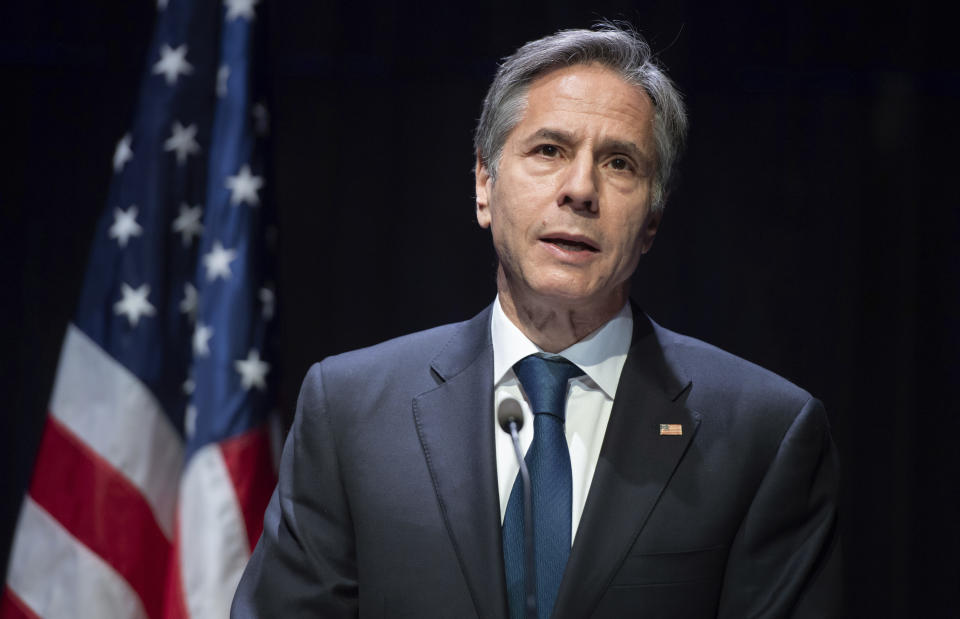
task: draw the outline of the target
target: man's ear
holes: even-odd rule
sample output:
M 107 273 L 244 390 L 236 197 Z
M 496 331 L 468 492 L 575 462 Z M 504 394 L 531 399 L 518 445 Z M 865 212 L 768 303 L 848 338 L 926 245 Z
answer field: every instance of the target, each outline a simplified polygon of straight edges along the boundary
M 643 237 L 642 246 L 642 253 L 645 254 L 650 250 L 662 219 L 662 211 L 658 211 L 650 214 L 642 232 Z
M 488 169 L 481 156 L 478 154 L 475 167 L 476 215 L 478 223 L 482 228 L 489 228 L 491 221 L 489 203 L 493 180 Z

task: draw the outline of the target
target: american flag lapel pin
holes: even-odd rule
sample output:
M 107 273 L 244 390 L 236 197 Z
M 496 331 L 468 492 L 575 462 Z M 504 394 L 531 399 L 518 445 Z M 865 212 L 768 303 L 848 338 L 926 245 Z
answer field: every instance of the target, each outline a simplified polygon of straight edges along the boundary
M 660 436 L 682 436 L 682 424 L 659 424 L 659 432 Z

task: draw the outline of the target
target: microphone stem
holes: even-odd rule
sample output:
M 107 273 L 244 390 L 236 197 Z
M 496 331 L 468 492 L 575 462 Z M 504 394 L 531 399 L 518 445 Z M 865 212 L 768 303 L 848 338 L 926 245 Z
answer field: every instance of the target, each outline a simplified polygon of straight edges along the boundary
M 528 619 L 537 619 L 536 588 L 533 526 L 531 487 L 528 469 L 523 456 L 519 440 L 519 436 L 516 422 L 511 420 L 509 427 L 522 481 L 523 493 L 524 548 L 525 566 L 524 574 L 526 615 Z

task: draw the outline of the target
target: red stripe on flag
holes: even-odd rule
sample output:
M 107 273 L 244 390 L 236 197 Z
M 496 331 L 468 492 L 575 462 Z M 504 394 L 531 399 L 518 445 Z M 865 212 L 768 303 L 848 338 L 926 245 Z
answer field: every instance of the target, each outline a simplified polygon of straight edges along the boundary
M 19 596 L 18 596 L 7 586 L 0 597 L 0 619 L 41 619 L 38 615 L 33 612 Z
M 31 497 L 65 527 L 68 531 L 120 573 L 139 596 L 149 617 L 160 617 L 163 600 L 163 584 L 171 547 L 156 521 L 149 505 L 137 488 L 54 418 L 49 416 L 46 424 L 29 493 Z
M 179 547 L 180 527 L 178 518 L 175 525 L 175 538 L 169 563 L 164 596 L 164 610 L 163 619 L 189 619 L 185 601 L 180 570 L 180 558 Z
M 273 469 L 268 427 L 264 425 L 245 433 L 220 442 L 220 448 L 243 514 L 251 551 L 260 537 L 263 525 L 263 516 L 276 482 L 276 476 Z

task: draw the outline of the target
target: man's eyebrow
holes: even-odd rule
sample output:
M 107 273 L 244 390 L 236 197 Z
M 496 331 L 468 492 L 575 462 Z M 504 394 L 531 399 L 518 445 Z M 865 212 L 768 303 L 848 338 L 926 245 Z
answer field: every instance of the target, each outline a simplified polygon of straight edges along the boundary
M 632 156 L 641 162 L 647 163 L 651 161 L 651 156 L 633 142 L 620 140 L 610 140 L 602 142 L 601 150 L 605 152 L 621 152 Z
M 564 145 L 570 145 L 575 141 L 573 135 L 570 133 L 562 130 L 546 128 L 541 128 L 526 139 L 527 142 L 539 140 L 544 140 L 558 143 Z

